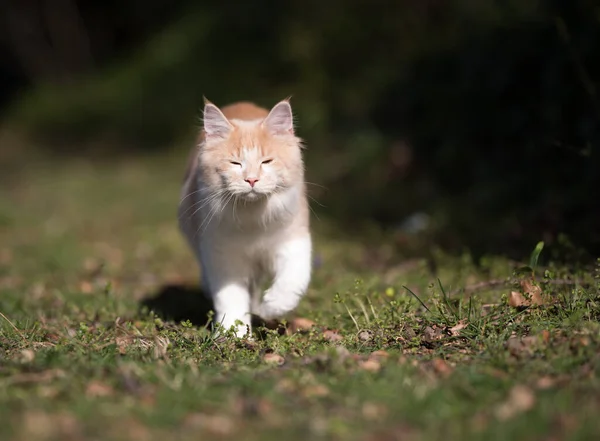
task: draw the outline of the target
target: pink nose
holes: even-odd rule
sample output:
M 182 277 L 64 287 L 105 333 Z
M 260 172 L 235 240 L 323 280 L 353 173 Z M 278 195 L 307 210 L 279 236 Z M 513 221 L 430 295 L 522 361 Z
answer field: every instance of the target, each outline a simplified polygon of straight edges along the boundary
M 249 183 L 251 187 L 254 187 L 256 182 L 259 180 L 256 178 L 246 178 L 245 181 Z

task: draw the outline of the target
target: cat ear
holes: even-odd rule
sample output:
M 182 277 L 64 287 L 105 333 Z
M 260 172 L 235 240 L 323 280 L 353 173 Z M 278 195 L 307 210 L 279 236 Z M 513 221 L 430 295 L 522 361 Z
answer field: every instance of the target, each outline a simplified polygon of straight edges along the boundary
M 233 129 L 233 127 L 218 107 L 205 99 L 205 105 L 203 113 L 203 126 L 207 139 L 225 138 L 230 134 Z
M 292 111 L 291 106 L 288 100 L 284 100 L 275 105 L 263 122 L 263 126 L 273 134 L 294 134 L 293 114 Z

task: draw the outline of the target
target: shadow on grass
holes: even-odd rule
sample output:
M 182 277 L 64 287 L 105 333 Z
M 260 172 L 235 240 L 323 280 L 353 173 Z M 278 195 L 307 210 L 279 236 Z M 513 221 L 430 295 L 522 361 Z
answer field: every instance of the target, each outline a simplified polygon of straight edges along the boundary
M 153 312 L 158 316 L 165 320 L 179 322 L 189 320 L 193 325 L 202 327 L 208 323 L 209 318 L 209 314 L 213 309 L 213 301 L 199 287 L 180 285 L 165 285 L 156 292 L 150 295 L 142 300 L 140 306 Z
M 202 327 L 206 326 L 209 321 L 210 314 L 214 309 L 214 305 L 212 300 L 203 290 L 196 286 L 176 285 L 165 285 L 154 293 L 143 299 L 140 303 L 140 308 L 146 308 L 151 311 L 164 320 L 171 321 L 178 323 L 188 320 L 195 326 Z M 264 327 L 268 329 L 277 329 L 280 323 L 276 321 L 270 322 L 266 322 L 257 316 L 252 315 L 252 324 L 253 328 Z

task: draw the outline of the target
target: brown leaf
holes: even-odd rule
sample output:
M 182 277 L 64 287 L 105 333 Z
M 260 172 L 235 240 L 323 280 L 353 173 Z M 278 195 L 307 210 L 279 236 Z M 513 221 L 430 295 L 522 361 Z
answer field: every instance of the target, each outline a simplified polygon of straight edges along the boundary
M 452 373 L 453 369 L 446 361 L 440 358 L 437 358 L 432 360 L 432 365 L 435 372 L 444 377 L 448 376 Z
M 323 338 L 326 340 L 330 342 L 335 342 L 343 340 L 343 337 L 336 331 L 330 330 L 326 330 L 323 334 Z
M 550 339 L 550 332 L 547 330 L 543 330 L 542 333 L 542 338 L 544 342 L 544 343 L 548 343 Z
M 362 414 L 365 419 L 371 421 L 378 421 L 384 419 L 388 413 L 388 409 L 383 405 L 370 402 L 365 402 L 362 407 Z
M 434 341 L 439 340 L 443 337 L 442 333 L 442 329 L 438 327 L 435 325 L 431 326 L 427 326 L 423 331 L 423 340 L 426 341 L 430 342 Z
M 372 352 L 369 356 L 370 359 L 373 359 L 377 361 L 386 359 L 389 357 L 389 353 L 384 350 L 379 350 Z
M 298 388 L 298 386 L 291 379 L 287 378 L 282 378 L 284 379 L 279 380 L 275 387 L 276 391 L 286 394 L 289 393 L 294 393 Z
M 268 364 L 282 366 L 285 362 L 285 358 L 280 355 L 273 353 L 268 353 L 263 356 L 263 360 Z
M 528 355 L 532 355 L 540 341 L 537 337 L 533 336 L 528 336 L 519 338 L 515 336 L 511 336 L 506 343 L 507 348 L 513 356 Z
M 204 429 L 214 435 L 226 436 L 231 434 L 234 430 L 234 420 L 228 416 L 220 415 L 209 415 L 201 413 L 193 413 L 186 416 L 183 421 L 184 427 L 192 429 Z
M 155 345 L 154 346 L 154 358 L 157 359 L 164 358 L 167 354 L 168 347 L 170 346 L 170 341 L 168 337 L 164 336 L 156 336 L 154 340 Z
M 115 343 L 117 347 L 119 354 L 124 355 L 127 353 L 127 347 L 131 345 L 132 341 L 132 338 L 128 336 L 117 336 L 115 339 Z
M 339 360 L 343 361 L 347 359 L 347 358 L 351 356 L 351 354 L 349 350 L 343 346 L 336 346 L 335 348 L 335 352 Z
M 509 299 L 508 300 L 509 306 L 513 307 L 514 308 L 520 308 L 528 306 L 530 306 L 530 304 L 527 300 L 520 292 L 516 291 L 511 291 L 509 295 Z
M 459 321 L 456 325 L 449 329 L 449 331 L 452 336 L 456 336 L 460 335 L 460 331 L 464 329 L 468 326 L 467 322 L 464 319 Z
M 554 378 L 547 376 L 538 379 L 536 383 L 536 387 L 539 389 L 544 390 L 549 389 L 555 386 L 556 382 Z
M 86 395 L 90 397 L 104 397 L 109 396 L 114 394 L 114 389 L 110 386 L 104 383 L 97 381 L 91 381 L 86 388 Z
M 504 421 L 508 420 L 533 408 L 536 400 L 534 392 L 528 387 L 521 385 L 517 385 L 512 388 L 506 401 L 496 408 L 496 414 L 497 418 Z
M 373 338 L 373 334 L 371 331 L 367 330 L 362 330 L 364 331 L 360 331 L 358 335 L 359 340 L 360 340 L 364 342 L 368 342 L 372 340 Z
M 271 402 L 263 398 L 239 396 L 232 401 L 231 407 L 237 415 L 252 416 L 256 415 L 263 416 L 267 416 L 273 412 L 273 406 Z
M 315 322 L 309 319 L 305 318 L 298 317 L 291 320 L 290 325 L 292 333 L 303 332 L 308 332 L 311 328 L 315 326 Z
M 327 387 L 321 384 L 318 384 L 306 387 L 303 391 L 303 395 L 306 397 L 321 397 L 329 395 L 330 391 Z
M 381 370 L 381 366 L 380 362 L 374 359 L 370 359 L 363 361 L 359 362 L 358 367 L 363 370 L 370 372 L 378 372 Z
M 63 370 L 57 369 L 51 369 L 46 371 L 38 372 L 33 372 L 21 373 L 11 376 L 7 377 L 7 381 L 12 384 L 20 384 L 37 383 L 41 383 L 51 381 L 57 378 L 63 378 L 67 375 Z
M 516 308 L 522 308 L 534 305 L 541 305 L 545 304 L 542 294 L 541 288 L 531 280 L 525 279 L 520 282 L 523 293 L 516 291 L 512 291 L 509 296 L 509 306 Z
M 20 360 L 23 363 L 28 363 L 32 362 L 35 358 L 35 353 L 33 350 L 29 349 L 25 349 L 21 351 L 21 355 Z

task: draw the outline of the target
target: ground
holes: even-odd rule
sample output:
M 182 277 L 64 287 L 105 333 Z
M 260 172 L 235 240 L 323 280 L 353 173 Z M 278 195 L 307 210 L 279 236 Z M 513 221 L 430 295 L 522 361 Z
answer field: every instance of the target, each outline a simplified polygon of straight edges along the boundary
M 212 337 L 201 319 L 205 307 L 197 290 L 198 268 L 177 229 L 176 209 L 186 153 L 176 151 L 161 155 L 115 160 L 30 160 L 5 172 L 0 195 L 0 432 L 2 440 L 206 440 L 210 439 L 363 440 L 584 440 L 599 439 L 600 385 L 600 291 L 598 265 L 551 264 L 541 250 L 540 264 L 536 265 L 537 251 L 517 262 L 491 254 L 475 264 L 467 253 L 448 253 L 417 237 L 368 230 L 352 233 L 326 217 L 326 206 L 313 219 L 315 238 L 315 271 L 310 291 L 298 310 L 277 328 L 260 330 L 252 341 Z

